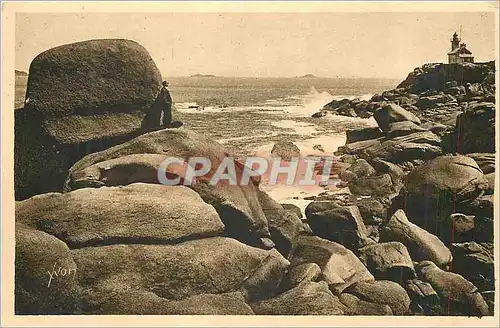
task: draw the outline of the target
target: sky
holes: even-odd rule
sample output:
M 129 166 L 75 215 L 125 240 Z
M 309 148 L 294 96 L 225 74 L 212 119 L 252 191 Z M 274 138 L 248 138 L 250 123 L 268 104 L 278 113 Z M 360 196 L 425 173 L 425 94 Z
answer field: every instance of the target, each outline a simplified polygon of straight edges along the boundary
M 48 49 L 64 44 L 91 39 L 108 38 L 123 38 L 137 41 L 147 49 L 164 76 L 188 76 L 196 73 L 223 76 L 271 77 L 288 77 L 312 74 L 322 77 L 350 77 L 403 78 L 416 67 L 429 62 L 446 62 L 452 34 L 462 26 L 462 40 L 473 53 L 477 62 L 493 60 L 495 56 L 495 18 L 493 13 L 472 12 L 466 13 L 443 12 L 439 13 L 411 12 L 355 13 L 178 13 L 116 13 L 112 14 L 94 13 L 17 13 L 15 24 L 15 69 L 28 71 L 30 63 L 35 56 Z

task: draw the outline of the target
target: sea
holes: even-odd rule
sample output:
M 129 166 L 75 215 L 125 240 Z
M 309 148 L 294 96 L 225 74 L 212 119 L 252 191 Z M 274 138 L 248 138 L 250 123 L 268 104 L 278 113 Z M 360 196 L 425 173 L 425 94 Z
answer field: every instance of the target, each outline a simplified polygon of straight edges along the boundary
M 259 156 L 268 158 L 275 143 L 282 141 L 290 141 L 299 147 L 301 156 L 316 155 L 333 155 L 337 148 L 345 144 L 347 130 L 377 125 L 373 118 L 365 119 L 331 115 L 319 118 L 311 118 L 312 114 L 319 111 L 324 105 L 333 100 L 361 98 L 368 101 L 374 94 L 395 88 L 401 80 L 366 78 L 265 78 L 239 77 L 165 77 L 170 83 L 169 87 L 174 103 L 173 119 L 184 122 L 184 127 L 195 131 L 224 145 L 233 156 L 242 160 L 249 156 Z M 324 186 L 303 186 L 268 185 L 264 180 L 260 188 L 268 192 L 276 201 L 298 205 L 303 210 L 310 201 L 304 199 L 326 191 Z M 16 77 L 15 108 L 22 107 L 27 81 L 26 77 Z M 346 192 L 346 189 L 338 188 L 338 192 Z

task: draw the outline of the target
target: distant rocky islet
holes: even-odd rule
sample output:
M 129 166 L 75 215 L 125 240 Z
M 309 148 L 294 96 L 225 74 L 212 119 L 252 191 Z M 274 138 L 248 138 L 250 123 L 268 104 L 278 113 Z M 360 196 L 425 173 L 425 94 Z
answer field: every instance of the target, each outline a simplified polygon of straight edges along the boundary
M 347 100 L 328 103 L 319 116 L 333 114 L 376 118 L 377 127 L 346 131 L 347 143 L 336 152 L 341 158 L 337 172 L 331 173 L 350 188 L 350 196 L 324 192 L 306 207 L 304 218 L 291 204 L 280 205 L 259 187 L 260 179 L 255 178 L 246 186 L 209 185 L 201 181 L 189 187 L 160 185 L 151 174 L 158 168 L 158 158 L 204 156 L 219 164 L 228 153 L 221 144 L 185 128 L 156 130 L 146 121 L 162 77 L 145 48 L 131 40 L 91 40 L 50 49 L 35 58 L 30 69 L 25 109 L 15 111 L 16 271 L 16 314 L 182 314 L 355 315 L 444 315 L 483 316 L 492 314 L 494 296 L 493 224 L 494 160 L 494 64 L 441 64 L 416 70 L 396 89 L 375 96 L 369 101 Z M 275 145 L 274 155 L 295 157 L 299 149 L 290 142 Z M 464 81 L 446 73 L 453 69 L 461 70 Z M 448 79 L 443 83 L 431 84 L 438 72 Z M 423 198 L 429 201 L 429 206 L 421 206 Z M 450 239 L 450 228 L 458 232 Z M 46 84 L 49 73 L 54 83 Z

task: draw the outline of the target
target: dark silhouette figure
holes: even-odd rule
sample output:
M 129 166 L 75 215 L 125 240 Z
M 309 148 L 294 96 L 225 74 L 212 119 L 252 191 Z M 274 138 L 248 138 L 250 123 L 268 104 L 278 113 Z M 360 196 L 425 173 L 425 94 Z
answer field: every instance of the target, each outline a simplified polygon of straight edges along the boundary
M 170 82 L 166 81 L 162 81 L 162 87 L 158 96 L 157 100 L 159 98 L 159 103 L 160 107 L 163 112 L 163 119 L 162 123 L 163 127 L 168 127 L 171 125 L 172 121 L 172 99 L 169 91 L 167 88 Z

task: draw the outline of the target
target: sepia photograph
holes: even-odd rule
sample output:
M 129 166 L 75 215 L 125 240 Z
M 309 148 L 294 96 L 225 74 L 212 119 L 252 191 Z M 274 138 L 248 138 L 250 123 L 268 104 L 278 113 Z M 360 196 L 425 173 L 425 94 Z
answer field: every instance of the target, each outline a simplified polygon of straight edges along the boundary
M 151 327 L 153 318 L 165 326 L 196 320 L 196 325 L 262 325 L 313 326 L 360 326 L 415 325 L 492 327 L 498 325 L 498 211 L 496 134 L 498 66 L 498 2 L 292 2 L 206 2 L 64 3 L 2 3 L 2 313 L 2 326 L 50 324 L 69 326 L 119 324 Z

